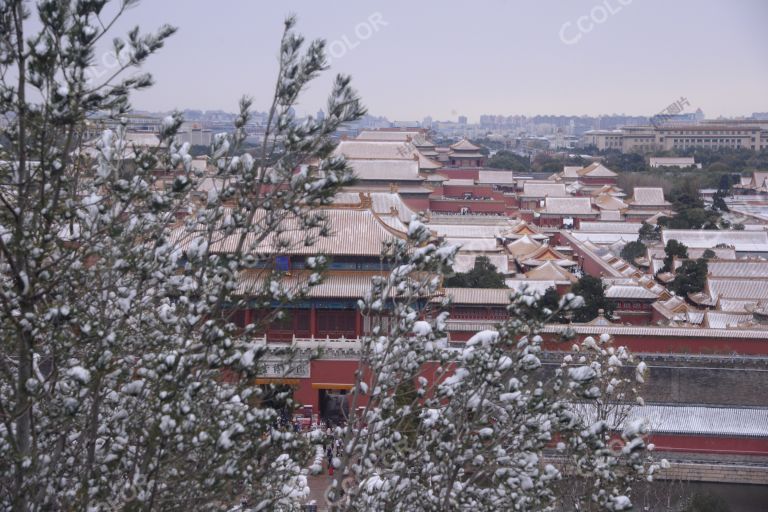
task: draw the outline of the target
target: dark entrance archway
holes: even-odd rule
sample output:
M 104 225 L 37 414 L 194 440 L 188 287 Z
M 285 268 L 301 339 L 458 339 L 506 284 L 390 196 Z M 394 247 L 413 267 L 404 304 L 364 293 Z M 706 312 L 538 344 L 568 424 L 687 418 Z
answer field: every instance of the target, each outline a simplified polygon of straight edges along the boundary
M 319 389 L 319 407 L 320 419 L 324 421 L 329 425 L 333 425 L 346 422 L 349 415 L 349 399 L 348 390 L 344 389 Z

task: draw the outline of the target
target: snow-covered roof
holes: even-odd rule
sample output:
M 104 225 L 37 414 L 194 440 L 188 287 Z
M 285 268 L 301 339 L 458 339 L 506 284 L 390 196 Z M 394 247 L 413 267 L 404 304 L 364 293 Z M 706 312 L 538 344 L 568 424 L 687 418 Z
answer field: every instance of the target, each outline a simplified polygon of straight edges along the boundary
M 584 177 L 615 177 L 619 175 L 609 169 L 601 163 L 596 162 L 583 168 L 578 171 L 579 176 Z
M 721 298 L 717 303 L 718 310 L 725 313 L 737 313 L 742 314 L 751 313 L 751 309 L 765 302 L 754 299 L 735 299 Z
M 508 305 L 510 302 L 510 296 L 513 291 L 508 289 L 472 288 L 445 288 L 443 291 L 446 296 L 452 297 L 453 304 L 458 305 Z
M 399 238 L 405 238 L 406 234 L 382 221 L 380 216 L 367 209 L 337 208 L 326 208 L 322 210 L 330 225 L 330 236 L 324 237 L 318 236 L 320 228 L 312 228 L 309 234 L 298 218 L 288 218 L 282 224 L 283 232 L 279 234 L 272 233 L 260 242 L 254 249 L 265 254 L 306 255 L 324 254 L 329 255 L 362 256 L 380 256 L 383 241 Z M 234 251 L 239 242 L 240 232 L 236 230 L 233 234 L 214 239 L 210 245 L 210 251 L 217 253 L 229 253 Z M 174 230 L 172 237 L 184 248 L 201 233 L 188 231 L 183 224 Z M 317 236 L 315 243 L 309 246 L 304 243 L 308 234 Z M 246 236 L 245 245 L 251 244 L 256 235 L 251 233 Z M 253 222 L 260 222 L 258 214 Z
M 636 285 L 610 285 L 605 291 L 605 297 L 612 299 L 645 299 L 654 300 L 658 298 L 658 295 L 643 287 Z
M 572 178 L 576 179 L 580 176 L 579 171 L 583 168 L 580 166 L 564 166 L 564 169 L 561 175 L 564 178 Z
M 532 182 L 528 181 L 523 184 L 523 190 L 520 196 L 527 197 L 543 198 L 546 197 L 568 197 L 569 195 L 564 184 L 560 183 L 542 182 Z
M 522 258 L 518 258 L 518 261 L 523 265 L 530 267 L 539 266 L 548 261 L 555 263 L 560 266 L 565 267 L 574 266 L 578 264 L 550 245 L 545 244 L 540 247 Z
M 308 289 L 307 296 L 313 298 L 351 298 L 356 299 L 361 297 L 370 290 L 372 285 L 371 280 L 374 276 L 385 275 L 377 272 L 347 271 L 329 271 L 323 275 L 322 282 Z M 270 276 L 269 271 L 252 270 L 243 272 L 238 279 L 236 294 L 245 296 L 260 293 L 268 282 Z M 281 283 L 285 290 L 292 291 L 306 285 L 312 272 L 304 271 L 293 271 L 291 275 L 282 277 Z
M 487 184 L 508 185 L 512 185 L 515 179 L 513 171 L 501 170 L 480 170 L 478 173 L 478 178 L 476 181 L 477 184 Z
M 752 408 L 696 406 L 658 405 L 647 405 L 633 410 L 629 419 L 645 419 L 652 432 L 661 433 L 717 435 L 726 435 L 752 437 L 763 437 L 768 436 L 768 409 L 762 408 Z
M 541 333 L 561 334 L 570 329 L 578 335 L 598 335 L 603 333 L 611 335 L 630 336 L 652 336 L 686 338 L 696 338 L 701 341 L 711 338 L 757 339 L 768 343 L 768 330 L 750 329 L 717 329 L 697 327 L 634 326 L 613 326 L 598 328 L 592 326 L 575 324 L 566 325 L 546 325 L 541 329 Z
M 341 204 L 360 205 L 370 196 L 372 210 L 376 213 L 384 215 L 389 214 L 396 210 L 399 218 L 402 222 L 406 223 L 410 221 L 414 213 L 402 200 L 401 196 L 397 193 L 379 192 L 372 192 L 368 193 L 343 191 L 336 194 L 333 199 L 333 204 Z
M 730 260 L 736 260 L 736 253 L 735 249 L 729 248 L 698 248 L 688 247 L 687 251 L 690 259 L 702 258 L 705 251 L 710 250 L 714 252 L 717 259 Z M 665 256 L 665 250 L 663 246 L 650 246 L 648 249 L 648 253 L 652 258 L 659 259 L 663 259 Z M 710 264 L 715 261 L 714 259 L 709 262 Z
M 704 316 L 703 325 L 707 327 L 720 329 L 733 328 L 737 328 L 745 326 L 751 327 L 754 321 L 754 316 L 750 313 L 745 313 L 739 314 L 715 311 L 705 311 Z
M 419 175 L 419 166 L 417 160 L 403 160 L 375 159 L 371 160 L 351 159 L 348 162 L 358 180 L 365 181 L 369 180 L 376 181 L 409 181 L 420 182 L 425 181 L 423 177 Z
M 627 204 L 619 198 L 606 194 L 602 194 L 594 198 L 594 204 L 602 210 L 620 211 L 627 208 Z
M 502 236 L 503 232 L 510 226 L 506 225 L 464 224 L 436 224 L 428 223 L 427 226 L 438 235 L 450 238 L 494 238 L 498 236 Z
M 641 223 L 613 223 L 586 221 L 582 221 L 579 226 L 579 229 L 573 233 L 583 233 L 587 232 L 594 233 L 615 233 L 638 234 L 641 227 Z
M 625 243 L 638 240 L 637 234 L 620 232 L 618 233 L 605 232 L 597 233 L 575 231 L 571 233 L 574 238 L 582 242 L 591 242 L 594 244 L 600 245 L 613 244 L 617 242 L 623 242 Z
M 339 142 L 334 154 L 345 156 L 348 159 L 404 160 L 413 160 L 417 151 L 415 147 L 407 143 L 396 141 L 362 140 L 343 140 Z
M 542 213 L 551 214 L 576 215 L 593 214 L 597 214 L 592 209 L 591 199 L 587 197 L 547 197 L 545 200 L 545 207 Z
M 477 151 L 481 148 L 478 146 L 473 144 L 466 139 L 463 139 L 458 142 L 450 146 L 451 149 L 455 151 Z
M 737 252 L 768 252 L 768 232 L 762 231 L 707 230 L 682 230 L 662 229 L 662 242 L 665 246 L 668 241 L 673 239 L 684 244 L 688 247 L 697 248 L 712 248 L 719 244 L 723 244 L 733 246 Z
M 665 200 L 663 189 L 659 187 L 635 187 L 633 192 L 632 203 L 633 205 L 646 207 L 649 206 L 666 206 L 671 204 Z
M 525 235 L 506 245 L 507 250 L 512 256 L 521 257 L 530 254 L 543 245 L 528 235 Z
M 575 276 L 552 261 L 548 261 L 524 274 L 528 279 L 537 280 L 568 281 L 574 283 L 578 280 Z
M 742 299 L 768 299 L 768 276 L 763 276 L 763 279 L 747 278 L 723 278 L 707 277 L 706 289 L 714 301 L 721 298 Z
M 542 295 L 546 292 L 547 289 L 556 287 L 556 281 L 552 280 L 517 279 L 508 279 L 504 282 L 509 288 L 516 292 L 521 291 L 525 288 L 530 291 L 533 291 Z
M 601 210 L 599 219 L 602 221 L 621 221 L 623 218 L 622 212 L 615 210 Z
M 655 405 L 635 406 L 630 410 L 626 419 L 626 424 L 642 421 L 646 424 L 651 433 L 649 441 L 653 443 L 653 434 L 676 434 L 748 437 L 768 437 L 768 408 L 700 406 L 694 405 Z M 574 408 L 586 416 L 587 421 L 593 421 L 594 407 L 588 404 L 573 404 Z
M 745 260 L 712 260 L 708 261 L 708 273 L 713 277 L 761 278 L 768 278 L 768 261 L 764 260 Z

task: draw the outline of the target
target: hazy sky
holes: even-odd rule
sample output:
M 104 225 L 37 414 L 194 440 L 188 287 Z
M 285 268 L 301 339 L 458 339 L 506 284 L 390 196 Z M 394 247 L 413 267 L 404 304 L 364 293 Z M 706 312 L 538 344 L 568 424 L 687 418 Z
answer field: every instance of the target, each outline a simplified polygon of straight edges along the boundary
M 420 120 L 428 114 L 437 119 L 455 119 L 460 114 L 476 121 L 480 114 L 655 114 L 682 97 L 711 117 L 749 114 L 755 111 L 768 111 L 768 0 L 517 0 L 431 1 L 427 0 L 346 1 L 145 0 L 127 13 L 117 28 L 122 32 L 137 24 L 146 31 L 168 21 L 180 30 L 146 67 L 155 77 L 158 85 L 134 98 L 136 108 L 151 110 L 186 108 L 234 110 L 242 94 L 253 96 L 255 109 L 264 109 L 271 99 L 282 20 L 289 11 L 298 14 L 298 30 L 309 38 L 325 37 L 334 55 L 331 72 L 349 73 L 370 112 L 394 120 Z M 297 111 L 313 113 L 324 104 L 330 80 L 329 76 L 312 83 Z

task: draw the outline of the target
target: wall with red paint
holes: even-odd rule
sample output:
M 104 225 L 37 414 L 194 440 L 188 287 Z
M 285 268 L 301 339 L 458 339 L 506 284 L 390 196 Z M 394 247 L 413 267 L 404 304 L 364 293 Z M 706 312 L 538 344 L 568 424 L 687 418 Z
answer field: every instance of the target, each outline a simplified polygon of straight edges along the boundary
M 430 202 L 430 209 L 435 212 L 459 213 L 463 207 L 469 208 L 471 213 L 493 213 L 501 215 L 505 214 L 506 208 L 503 202 L 495 201 L 451 200 L 433 199 Z
M 479 169 L 475 168 L 452 168 L 444 167 L 437 170 L 436 172 L 450 178 L 457 179 L 479 179 Z
M 471 194 L 475 197 L 491 197 L 495 194 L 490 186 L 470 185 L 451 185 L 449 181 L 443 185 L 443 195 L 447 197 L 458 197 L 463 198 L 465 193 Z M 501 194 L 497 194 L 501 199 Z
M 425 196 L 413 197 L 409 197 L 401 195 L 403 202 L 410 208 L 415 211 L 427 211 L 430 207 L 430 199 Z
M 319 359 L 310 361 L 310 378 L 304 379 L 300 379 L 299 385 L 294 392 L 294 398 L 303 405 L 312 405 L 315 412 L 319 411 L 319 389 L 312 388 L 312 383 L 355 384 L 355 372 L 358 368 L 359 362 L 354 360 L 325 360 Z M 359 399 L 360 405 L 365 405 L 366 400 L 362 395 Z
M 764 339 L 748 339 L 730 338 L 665 336 L 661 335 L 613 335 L 615 345 L 626 346 L 633 352 L 692 354 L 719 354 L 768 355 L 768 331 Z M 555 341 L 557 337 L 549 334 L 542 335 L 545 340 L 544 347 L 548 350 L 568 350 L 572 342 L 566 344 Z M 585 334 L 578 338 L 583 339 Z M 595 336 L 600 334 L 597 330 Z
M 650 434 L 648 441 L 654 444 L 656 450 L 685 452 L 762 455 L 768 455 L 768 438 L 761 438 L 691 435 L 657 434 Z

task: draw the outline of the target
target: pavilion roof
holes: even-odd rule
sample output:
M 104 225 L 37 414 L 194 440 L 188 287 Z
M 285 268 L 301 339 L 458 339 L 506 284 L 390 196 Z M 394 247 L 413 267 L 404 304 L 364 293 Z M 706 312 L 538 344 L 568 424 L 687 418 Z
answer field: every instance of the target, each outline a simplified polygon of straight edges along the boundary
M 450 144 L 450 149 L 456 151 L 470 151 L 475 152 L 481 150 L 480 146 L 475 145 L 465 138 L 451 145 Z
M 510 296 L 513 292 L 513 290 L 502 288 L 497 289 L 485 288 L 444 288 L 443 292 L 445 296 L 450 296 L 454 305 L 494 305 L 505 306 L 510 303 Z
M 523 185 L 523 190 L 520 195 L 523 197 L 543 198 L 548 197 L 568 197 L 569 195 L 566 190 L 566 186 L 562 183 L 542 182 L 538 182 L 526 181 Z
M 664 199 L 664 190 L 660 187 L 634 187 L 633 196 L 631 202 L 632 206 L 638 206 L 647 207 L 651 206 L 658 207 L 665 207 L 670 205 L 670 203 Z
M 619 198 L 606 194 L 602 194 L 594 198 L 594 204 L 602 210 L 607 210 L 620 211 L 627 208 L 627 204 Z
M 541 213 L 554 214 L 572 215 L 587 214 L 598 214 L 592 208 L 591 198 L 587 197 L 547 197 L 545 200 L 545 206 Z
M 318 254 L 352 256 L 380 256 L 383 242 L 397 238 L 406 239 L 406 233 L 394 227 L 392 223 L 382 221 L 382 217 L 369 209 L 334 207 L 320 208 L 321 213 L 328 219 L 330 230 L 329 236 L 320 236 L 320 228 L 306 228 L 300 219 L 294 216 L 289 216 L 280 223 L 281 233 L 269 233 L 264 239 L 258 240 L 255 233 L 246 233 L 244 246 L 255 252 L 265 255 L 299 255 L 312 256 Z M 230 234 L 226 234 L 222 231 L 214 236 L 208 248 L 211 252 L 225 254 L 235 252 L 241 237 L 239 229 Z M 172 239 L 177 241 L 184 250 L 197 238 L 201 236 L 201 232 L 189 229 L 183 224 L 179 224 L 172 233 Z M 265 223 L 267 211 L 258 211 L 253 223 Z M 310 245 L 305 244 L 308 237 L 313 241 Z
M 342 298 L 359 299 L 369 292 L 372 286 L 371 279 L 375 276 L 386 276 L 387 273 L 355 271 L 332 271 L 324 273 L 321 283 L 311 287 L 307 286 L 312 273 L 308 271 L 293 271 L 288 275 L 281 277 L 280 282 L 284 290 L 294 294 L 304 291 L 307 298 Z M 235 294 L 242 296 L 257 295 L 265 291 L 265 286 L 269 286 L 270 272 L 263 270 L 251 270 L 240 273 Z
M 662 242 L 665 246 L 668 241 L 674 239 L 690 248 L 713 248 L 718 245 L 722 244 L 733 247 L 738 252 L 768 252 L 768 232 L 764 231 L 707 230 L 682 230 L 662 229 Z
M 592 178 L 599 177 L 617 177 L 618 175 L 599 162 L 595 162 L 577 171 L 577 174 L 581 177 L 588 177 Z
M 527 278 L 537 280 L 569 281 L 574 284 L 578 279 L 571 273 L 551 261 L 547 261 L 541 265 L 525 273 Z
M 522 258 L 518 258 L 518 261 L 523 265 L 530 267 L 537 267 L 549 261 L 553 262 L 562 267 L 576 265 L 576 263 L 550 245 L 546 244 L 540 247 L 531 253 L 526 255 Z
M 516 257 L 523 257 L 528 255 L 539 249 L 542 245 L 541 243 L 535 240 L 527 234 L 511 242 L 506 245 L 506 250 L 512 255 Z
M 401 181 L 424 182 L 424 177 L 419 174 L 419 164 L 418 160 L 386 159 L 373 159 L 369 160 L 357 159 L 351 159 L 347 161 L 351 167 L 357 179 L 361 181 Z
M 478 178 L 475 183 L 479 184 L 513 185 L 515 181 L 514 173 L 512 171 L 500 170 L 481 170 L 478 173 Z
M 334 205 L 347 205 L 352 207 L 363 208 L 366 204 L 370 204 L 370 208 L 374 213 L 379 214 L 384 218 L 385 215 L 396 212 L 400 220 L 404 223 L 409 223 L 415 213 L 403 201 L 399 193 L 383 192 L 343 191 L 336 194 L 332 199 Z

